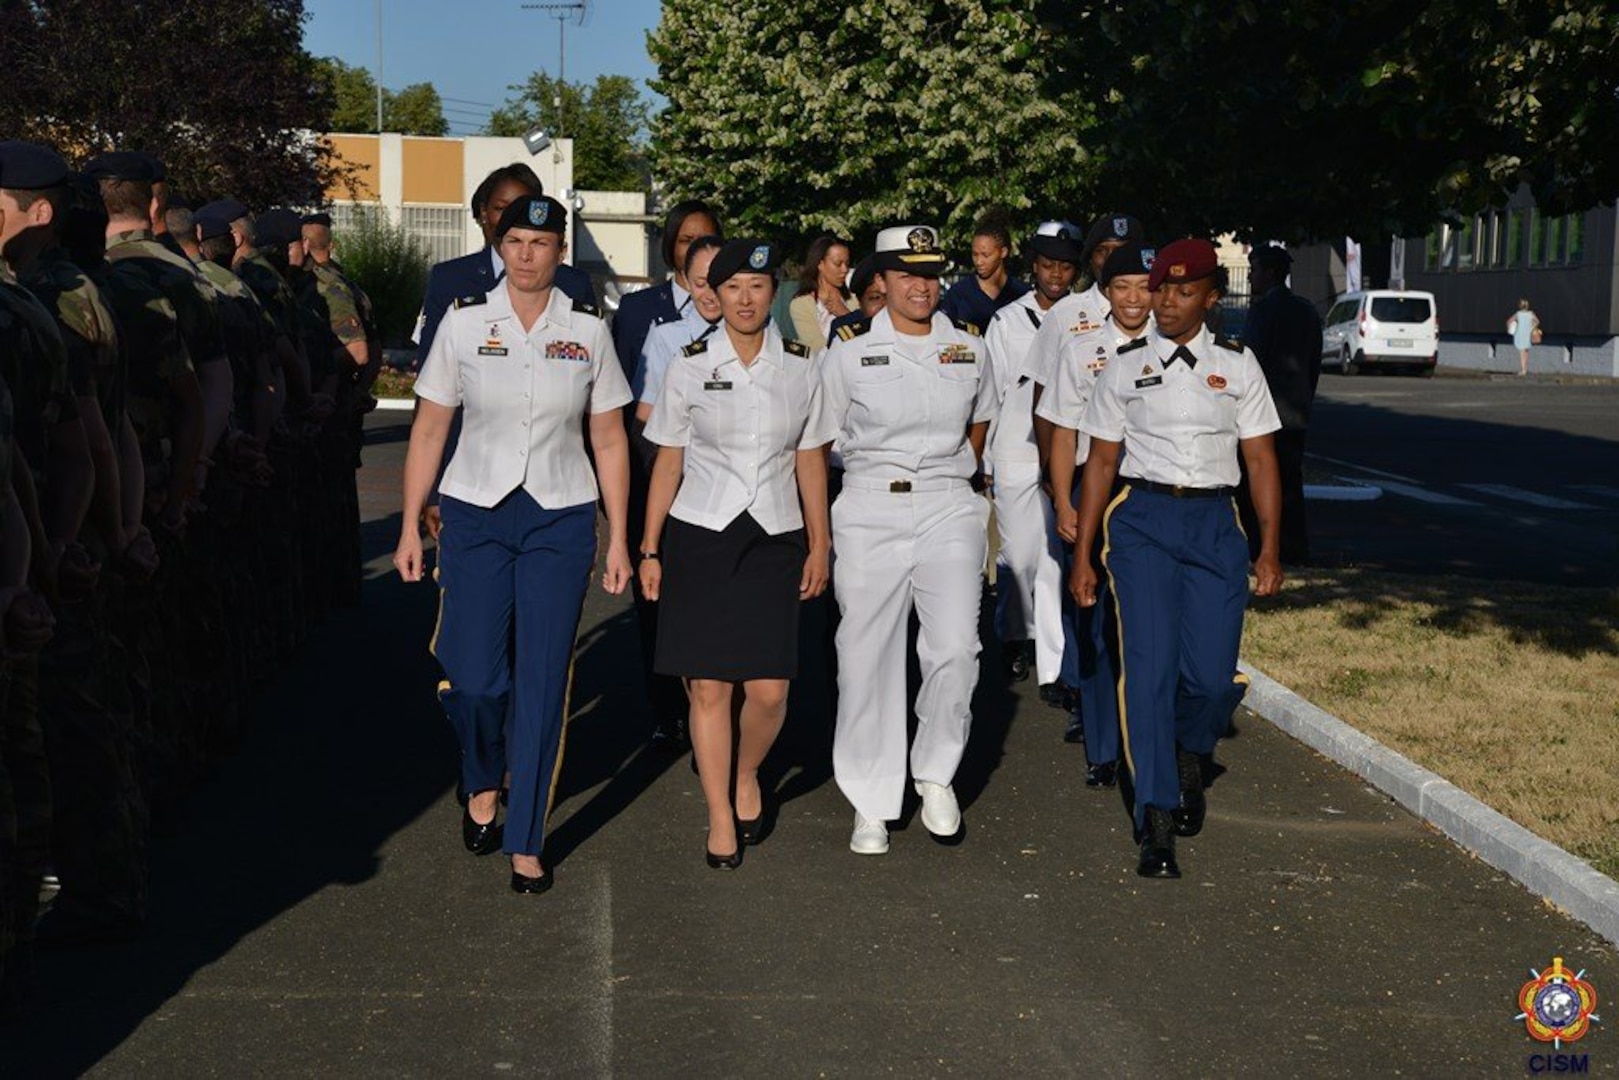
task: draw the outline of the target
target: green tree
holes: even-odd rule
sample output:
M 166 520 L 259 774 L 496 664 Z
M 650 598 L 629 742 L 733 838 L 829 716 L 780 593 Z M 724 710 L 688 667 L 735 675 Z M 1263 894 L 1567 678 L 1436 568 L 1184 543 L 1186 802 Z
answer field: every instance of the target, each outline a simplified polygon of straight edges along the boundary
M 1092 123 L 1085 86 L 1052 83 L 1053 38 L 1031 18 L 1032 0 L 917 0 L 905 5 L 869 0 L 830 5 L 781 0 L 665 0 L 661 22 L 647 42 L 660 74 L 652 86 L 670 102 L 653 124 L 652 158 L 659 181 L 673 194 L 705 198 L 720 207 L 731 229 L 795 239 L 824 229 L 855 238 L 888 224 L 918 221 L 940 224 L 949 242 L 965 245 L 975 216 L 992 205 L 1007 208 L 1020 229 L 1048 216 L 1073 214 L 1093 167 L 1086 130 Z
M 1048 26 L 1083 30 L 1056 37 L 1060 65 L 1050 92 L 1091 85 L 1101 109 L 1097 149 L 1106 162 L 1096 175 L 1093 204 L 1136 211 L 1162 236 L 1234 230 L 1247 236 L 1303 240 L 1342 236 L 1418 235 L 1442 218 L 1500 204 L 1524 182 L 1549 212 L 1584 209 L 1619 193 L 1619 16 L 1605 0 L 1360 0 L 1300 0 L 1282 5 L 1142 0 L 1127 5 L 1038 0 Z
M 51 143 L 76 162 L 105 149 L 142 149 L 164 158 L 173 188 L 194 195 L 230 194 L 258 208 L 280 202 L 316 204 L 327 187 L 341 183 L 345 170 L 328 145 L 307 138 L 306 132 L 330 130 L 333 102 L 301 40 L 305 15 L 303 0 L 211 0 L 207 3 L 166 0 L 0 0 L 0 42 L 4 42 L 4 92 L 0 94 L 0 130 L 12 137 Z
M 491 116 L 489 135 L 520 137 L 537 126 L 574 139 L 574 186 L 594 190 L 636 190 L 646 187 L 647 177 L 642 140 L 649 121 L 649 107 L 632 79 L 617 75 L 600 75 L 593 84 L 561 83 L 542 72 L 533 73 L 526 82 L 509 87 L 516 94 Z
M 377 129 L 376 117 L 377 93 L 376 82 L 367 68 L 347 64 L 334 56 L 315 60 L 317 76 L 334 101 L 332 131 L 355 133 L 375 133 Z M 448 134 L 448 124 L 444 116 L 440 95 L 430 81 L 407 86 L 398 91 L 383 90 L 383 124 L 386 131 L 411 135 L 442 136 Z

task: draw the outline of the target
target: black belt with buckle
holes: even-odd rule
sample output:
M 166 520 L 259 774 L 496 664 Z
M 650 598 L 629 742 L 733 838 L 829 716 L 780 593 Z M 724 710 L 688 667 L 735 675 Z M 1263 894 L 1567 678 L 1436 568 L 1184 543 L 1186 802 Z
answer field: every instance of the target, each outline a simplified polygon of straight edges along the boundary
M 1126 476 L 1123 481 L 1126 485 L 1155 493 L 1169 495 L 1176 498 L 1218 498 L 1231 496 L 1236 489 L 1229 487 L 1204 488 L 1165 484 Z
M 910 493 L 912 490 L 912 482 L 908 480 L 895 480 L 890 482 L 888 490 L 892 493 Z

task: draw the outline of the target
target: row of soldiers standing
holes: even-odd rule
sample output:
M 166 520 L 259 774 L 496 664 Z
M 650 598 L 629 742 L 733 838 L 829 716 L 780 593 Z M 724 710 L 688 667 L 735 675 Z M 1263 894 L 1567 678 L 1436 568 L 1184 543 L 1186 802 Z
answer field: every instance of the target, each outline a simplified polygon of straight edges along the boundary
M 247 691 L 289 658 L 329 607 L 358 602 L 360 561 L 356 487 L 362 421 L 382 354 L 368 299 L 331 260 L 330 219 L 277 209 L 256 216 L 228 198 L 190 210 L 170 203 L 162 161 L 131 150 L 101 154 L 76 172 L 48 146 L 0 141 L 0 719 L 0 1023 L 20 1015 L 37 948 L 129 939 L 145 921 L 149 837 L 239 738 Z M 60 887 L 41 919 L 42 883 L 53 873 Z

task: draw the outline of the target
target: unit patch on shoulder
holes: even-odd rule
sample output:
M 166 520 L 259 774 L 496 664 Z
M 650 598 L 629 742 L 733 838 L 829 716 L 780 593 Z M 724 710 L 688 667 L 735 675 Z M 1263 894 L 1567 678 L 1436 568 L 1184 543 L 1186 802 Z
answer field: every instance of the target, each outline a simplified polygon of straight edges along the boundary
M 708 347 L 708 342 L 706 338 L 700 338 L 683 347 L 681 355 L 689 357 L 701 355 L 707 351 Z
M 808 358 L 811 354 L 811 349 L 802 343 L 796 341 L 784 340 L 783 345 L 784 352 L 796 356 L 803 358 Z

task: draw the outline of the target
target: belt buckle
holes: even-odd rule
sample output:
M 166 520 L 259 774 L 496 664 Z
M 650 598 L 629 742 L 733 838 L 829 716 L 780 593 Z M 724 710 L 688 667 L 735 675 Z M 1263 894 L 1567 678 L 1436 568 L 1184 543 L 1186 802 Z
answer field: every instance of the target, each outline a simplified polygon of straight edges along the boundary
M 1182 485 L 1172 485 L 1171 493 L 1174 497 L 1179 498 L 1187 497 L 1187 493 L 1190 489 Z
M 890 482 L 889 489 L 890 493 L 910 493 L 912 490 L 912 483 L 908 480 L 896 480 Z

